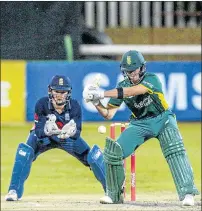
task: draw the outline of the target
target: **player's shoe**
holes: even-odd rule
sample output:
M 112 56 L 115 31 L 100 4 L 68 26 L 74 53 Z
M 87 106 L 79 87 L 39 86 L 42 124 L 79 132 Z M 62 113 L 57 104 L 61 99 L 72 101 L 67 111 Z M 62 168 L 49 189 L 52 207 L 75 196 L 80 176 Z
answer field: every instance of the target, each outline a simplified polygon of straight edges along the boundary
M 191 194 L 187 194 L 184 199 L 182 203 L 183 206 L 194 206 L 194 196 Z
M 100 203 L 105 204 L 113 204 L 113 203 L 112 199 L 108 196 L 103 196 L 105 197 L 100 198 Z
M 121 194 L 120 199 L 118 202 L 114 203 L 110 197 L 105 195 L 105 196 L 100 199 L 100 203 L 105 204 L 122 204 L 124 201 L 123 197 Z
M 5 195 L 5 200 L 8 201 L 17 201 L 18 200 L 18 196 L 17 195 L 16 190 L 10 190 L 6 196 Z

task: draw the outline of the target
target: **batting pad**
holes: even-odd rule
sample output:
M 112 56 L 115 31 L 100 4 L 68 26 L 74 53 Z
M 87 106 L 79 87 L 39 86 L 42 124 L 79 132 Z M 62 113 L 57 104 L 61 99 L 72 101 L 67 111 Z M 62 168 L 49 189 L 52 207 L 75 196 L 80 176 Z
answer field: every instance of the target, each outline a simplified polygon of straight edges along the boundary
M 11 181 L 10 185 L 9 190 L 16 190 L 19 199 L 20 197 L 21 199 L 24 189 L 24 183 L 27 178 L 29 175 L 32 163 L 34 156 L 34 152 L 33 148 L 26 144 L 22 143 L 20 143 L 17 150 L 16 154 L 15 161 L 13 169 Z
M 105 147 L 104 152 L 105 169 L 106 173 L 106 187 L 107 189 L 106 194 L 112 199 L 113 203 L 123 203 L 123 189 L 125 178 L 125 174 L 123 166 L 123 153 L 121 148 L 120 145 L 109 138 L 107 138 Z
M 169 128 L 165 128 L 163 132 L 159 135 L 159 139 L 162 151 L 166 159 L 170 169 L 179 197 L 180 201 L 184 199 L 186 194 L 191 194 L 195 195 L 199 193 L 195 186 L 194 185 L 194 180 L 192 168 L 189 162 L 180 133 L 178 129 L 177 128 L 167 127 Z
M 102 152 L 98 146 L 96 145 L 94 145 L 88 154 L 87 160 L 90 167 L 98 181 L 100 181 L 102 185 L 105 192 L 106 192 L 106 186 L 105 173 L 105 169 L 103 156 Z

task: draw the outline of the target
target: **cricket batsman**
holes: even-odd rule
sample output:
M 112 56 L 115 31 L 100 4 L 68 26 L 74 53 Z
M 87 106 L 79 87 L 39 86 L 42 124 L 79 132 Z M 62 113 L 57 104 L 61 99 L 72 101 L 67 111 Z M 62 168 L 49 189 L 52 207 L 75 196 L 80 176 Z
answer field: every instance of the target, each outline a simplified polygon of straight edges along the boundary
M 86 86 L 83 92 L 83 96 L 86 102 L 92 102 L 101 115 L 108 120 L 112 119 L 120 106 L 124 102 L 131 111 L 130 123 L 127 129 L 123 131 L 116 141 L 113 140 L 107 137 L 104 151 L 104 158 L 106 174 L 106 195 L 100 199 L 100 203 L 109 204 L 123 203 L 123 193 L 125 176 L 123 166 L 123 160 L 129 156 L 142 144 L 149 139 L 154 137 L 158 139 L 163 154 L 169 166 L 177 191 L 179 198 L 183 205 L 188 206 L 194 206 L 194 196 L 199 194 L 199 193 L 194 184 L 193 171 L 187 156 L 182 137 L 179 130 L 174 113 L 169 108 L 168 104 L 165 99 L 162 89 L 162 84 L 156 75 L 152 73 L 146 72 L 146 63 L 144 57 L 139 51 L 131 50 L 123 55 L 120 66 L 121 71 L 124 77 L 124 80 L 118 83 L 117 87 L 111 90 L 104 91 L 99 90 L 98 87 L 91 85 Z M 110 98 L 110 99 L 106 107 L 100 103 L 100 100 L 105 98 Z
M 95 145 L 90 149 L 89 145 L 82 139 L 80 135 L 82 128 L 82 121 L 81 108 L 79 104 L 76 100 L 71 98 L 72 88 L 71 83 L 69 78 L 62 75 L 55 75 L 52 79 L 48 87 L 48 96 L 39 99 L 35 107 L 35 113 L 34 117 L 35 121 L 35 126 L 31 131 L 26 142 L 27 143 L 20 143 L 17 150 L 10 185 L 8 191 L 8 193 L 5 198 L 6 201 L 16 201 L 22 198 L 24 188 L 24 184 L 29 175 L 33 161 L 36 160 L 39 155 L 51 149 L 57 148 L 65 151 L 70 154 L 92 170 L 96 178 L 102 185 L 104 190 L 106 190 L 105 173 L 103 155 L 99 147 Z

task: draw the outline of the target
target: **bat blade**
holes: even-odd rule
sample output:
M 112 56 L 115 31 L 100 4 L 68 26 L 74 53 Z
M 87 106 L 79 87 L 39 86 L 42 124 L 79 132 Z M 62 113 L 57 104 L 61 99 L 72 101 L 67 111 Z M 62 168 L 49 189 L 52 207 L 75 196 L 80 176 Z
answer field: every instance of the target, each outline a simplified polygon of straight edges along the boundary
M 101 83 L 101 75 L 99 72 L 95 77 L 93 84 L 94 85 L 98 87 L 100 87 Z

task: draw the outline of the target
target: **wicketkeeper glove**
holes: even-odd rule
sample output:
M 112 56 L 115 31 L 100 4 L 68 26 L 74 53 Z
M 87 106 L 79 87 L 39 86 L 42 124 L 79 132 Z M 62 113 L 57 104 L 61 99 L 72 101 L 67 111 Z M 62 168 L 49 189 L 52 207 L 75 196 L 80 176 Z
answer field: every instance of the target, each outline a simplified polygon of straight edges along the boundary
M 54 114 L 50 114 L 49 116 L 48 114 L 48 119 L 45 124 L 44 129 L 44 133 L 48 136 L 50 136 L 60 134 L 61 130 L 60 130 L 55 122 L 56 120 L 56 116 Z
M 57 137 L 61 139 L 66 139 L 75 135 L 77 130 L 76 124 L 73 119 L 72 120 L 63 126 L 63 127 L 60 133 Z

